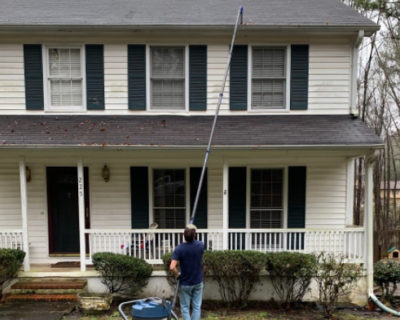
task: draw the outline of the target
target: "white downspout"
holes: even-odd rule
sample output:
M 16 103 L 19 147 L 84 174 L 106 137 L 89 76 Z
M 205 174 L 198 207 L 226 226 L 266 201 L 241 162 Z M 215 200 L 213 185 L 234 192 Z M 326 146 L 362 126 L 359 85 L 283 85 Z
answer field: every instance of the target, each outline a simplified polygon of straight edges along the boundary
M 364 219 L 366 227 L 366 234 L 367 236 L 366 247 L 367 279 L 368 297 L 382 310 L 391 314 L 395 316 L 400 317 L 400 312 L 392 309 L 386 306 L 380 301 L 377 298 L 374 294 L 373 289 L 373 233 L 373 168 L 373 163 L 375 159 L 374 154 L 366 157 L 365 188 L 365 212 Z
M 349 109 L 350 114 L 357 115 L 358 111 L 356 107 L 357 103 L 357 89 L 358 67 L 359 47 L 364 37 L 364 30 L 359 30 L 358 33 L 356 40 L 352 49 L 352 67 L 351 88 L 351 92 L 350 111 Z

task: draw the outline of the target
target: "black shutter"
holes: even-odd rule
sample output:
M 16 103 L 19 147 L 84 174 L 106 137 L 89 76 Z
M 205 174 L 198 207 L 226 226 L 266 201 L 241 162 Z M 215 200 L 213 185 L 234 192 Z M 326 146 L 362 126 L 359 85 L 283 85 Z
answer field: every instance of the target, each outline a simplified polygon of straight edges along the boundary
M 44 110 L 43 78 L 42 51 L 42 46 L 39 44 L 25 44 L 24 47 L 24 61 L 25 83 L 26 110 Z
M 229 170 L 229 228 L 246 228 L 246 167 L 230 167 Z
M 189 109 L 192 111 L 203 111 L 207 109 L 207 46 L 203 45 L 190 45 L 189 48 Z
M 208 224 L 207 213 L 207 170 L 205 174 L 201 191 L 198 204 L 195 218 L 194 223 L 199 229 L 203 229 L 207 228 Z M 190 202 L 191 214 L 192 212 L 199 182 L 202 169 L 201 167 L 190 168 Z
M 104 110 L 104 54 L 103 45 L 91 44 L 86 46 L 86 80 L 87 102 L 87 110 Z
M 128 45 L 128 88 L 129 110 L 146 110 L 146 45 Z
M 305 217 L 306 195 L 306 167 L 302 167 L 289 167 L 288 188 L 288 228 L 305 228 Z M 296 233 L 295 237 L 293 233 L 291 237 L 291 242 L 288 241 L 288 249 L 295 250 L 304 248 L 304 233 Z
M 247 110 L 247 87 L 248 75 L 248 45 L 235 45 L 233 51 L 230 70 L 230 110 Z
M 309 64 L 309 45 L 291 45 L 291 74 L 290 97 L 290 110 L 307 110 L 308 106 L 308 86 Z
M 131 173 L 130 171 L 131 179 L 131 225 L 133 229 L 149 228 L 149 205 L 148 182 L 148 167 L 131 167 Z

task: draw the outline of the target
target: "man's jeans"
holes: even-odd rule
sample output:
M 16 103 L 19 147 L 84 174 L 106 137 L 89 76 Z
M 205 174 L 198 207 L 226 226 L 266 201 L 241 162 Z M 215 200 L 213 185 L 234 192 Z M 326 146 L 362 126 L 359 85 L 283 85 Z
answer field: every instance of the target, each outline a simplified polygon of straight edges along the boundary
M 192 286 L 187 286 L 181 285 L 180 290 L 180 298 L 181 312 L 183 320 L 200 320 L 201 312 L 202 296 L 204 284 L 200 283 Z M 192 301 L 192 315 L 190 318 L 190 304 Z

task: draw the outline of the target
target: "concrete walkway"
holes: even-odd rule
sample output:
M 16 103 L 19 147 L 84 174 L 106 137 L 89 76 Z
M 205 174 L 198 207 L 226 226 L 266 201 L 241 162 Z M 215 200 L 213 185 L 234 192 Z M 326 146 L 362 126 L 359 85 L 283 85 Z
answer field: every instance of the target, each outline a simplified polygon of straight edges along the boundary
M 45 302 L 20 302 L 16 303 L 7 303 L 0 306 L 0 319 L 3 320 L 60 320 L 65 315 L 70 313 L 74 309 L 75 305 L 74 303 L 62 302 L 53 303 Z

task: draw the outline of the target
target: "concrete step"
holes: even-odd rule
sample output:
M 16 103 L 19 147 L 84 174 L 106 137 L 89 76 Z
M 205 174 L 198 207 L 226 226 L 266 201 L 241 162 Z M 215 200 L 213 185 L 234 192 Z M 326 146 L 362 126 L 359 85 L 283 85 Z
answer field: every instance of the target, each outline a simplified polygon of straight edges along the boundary
M 79 293 L 83 291 L 83 289 L 42 289 L 26 288 L 23 288 L 19 289 L 11 289 L 10 292 L 12 294 L 75 294 Z
M 42 281 L 34 280 L 28 281 L 19 281 L 11 286 L 11 289 L 15 289 L 22 290 L 20 289 L 43 290 L 82 290 L 85 288 L 87 281 L 83 280 L 46 280 Z
M 4 299 L 6 303 L 11 302 L 16 302 L 20 301 L 31 302 L 39 301 L 44 302 L 54 302 L 69 301 L 73 302 L 77 301 L 77 294 L 8 294 L 10 295 L 6 295 Z

